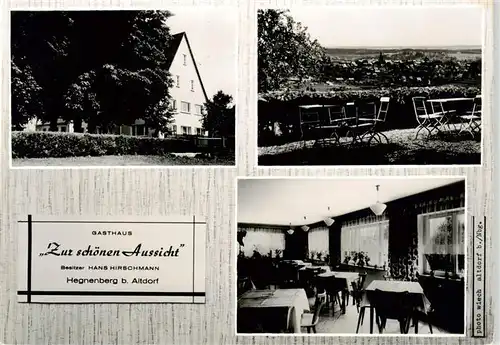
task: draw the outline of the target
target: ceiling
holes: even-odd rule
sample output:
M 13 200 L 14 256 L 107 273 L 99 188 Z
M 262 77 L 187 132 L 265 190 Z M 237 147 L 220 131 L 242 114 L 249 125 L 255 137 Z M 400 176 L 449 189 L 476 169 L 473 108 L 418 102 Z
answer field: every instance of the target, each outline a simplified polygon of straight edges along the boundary
M 366 208 L 377 201 L 377 195 L 375 185 L 380 184 L 379 202 L 386 202 L 463 180 L 465 177 L 433 177 L 429 178 L 417 177 L 381 177 L 373 178 L 270 178 L 238 179 L 238 188 L 237 221 L 241 223 L 251 223 L 279 225 L 297 225 L 310 224 L 321 220 L 327 216 L 337 216 Z

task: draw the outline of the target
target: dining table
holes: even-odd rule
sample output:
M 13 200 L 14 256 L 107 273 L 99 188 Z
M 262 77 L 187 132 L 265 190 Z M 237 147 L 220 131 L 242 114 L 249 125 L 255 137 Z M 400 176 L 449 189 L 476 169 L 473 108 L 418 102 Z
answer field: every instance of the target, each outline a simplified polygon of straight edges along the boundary
M 283 307 L 291 307 L 290 327 L 294 333 L 301 333 L 301 322 L 302 314 L 309 311 L 310 309 L 309 303 L 304 289 L 277 289 L 275 290 L 252 290 L 246 292 L 237 299 L 238 310 L 241 311 L 247 308 L 260 308 L 262 312 L 266 312 L 266 308 Z
M 352 289 L 352 282 L 356 282 L 360 279 L 359 273 L 353 272 L 329 271 L 328 272 L 322 273 L 318 275 L 318 279 L 329 280 L 336 280 L 341 282 L 342 290 L 341 295 L 341 303 L 342 301 L 341 310 L 342 314 L 346 314 L 346 308 L 347 300 L 349 293 Z
M 370 308 L 370 333 L 373 333 L 374 309 L 370 303 L 370 293 L 377 290 L 396 293 L 407 292 L 412 296 L 412 300 L 414 304 L 412 307 L 417 308 L 427 314 L 431 308 L 431 304 L 425 295 L 422 287 L 418 282 L 406 281 L 375 280 L 374 280 L 366 287 L 367 288 L 363 291 L 361 305 Z M 417 332 L 418 323 L 416 323 L 415 328 Z
M 473 102 L 475 98 L 465 97 L 457 97 L 453 98 L 430 99 L 426 102 L 430 103 L 433 111 L 433 113 L 442 113 L 445 121 L 439 123 L 442 125 L 447 125 L 449 121 L 454 117 L 451 115 L 456 113 L 456 111 L 451 109 L 447 105 L 451 103 L 464 102 Z M 437 106 L 437 111 L 435 110 Z

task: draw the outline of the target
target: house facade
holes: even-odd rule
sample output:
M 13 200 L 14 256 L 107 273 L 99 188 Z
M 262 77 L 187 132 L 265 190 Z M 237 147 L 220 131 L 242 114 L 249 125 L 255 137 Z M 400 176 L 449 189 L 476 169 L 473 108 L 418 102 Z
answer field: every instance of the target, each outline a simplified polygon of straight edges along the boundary
M 171 105 L 175 112 L 173 118 L 170 128 L 171 133 L 175 135 L 191 135 L 204 136 L 208 133 L 202 129 L 202 116 L 204 104 L 208 99 L 196 62 L 194 55 L 185 32 L 173 35 L 171 48 L 168 59 L 169 71 L 173 80 L 173 85 L 170 89 Z M 105 132 L 97 128 L 97 133 L 103 133 L 142 136 L 154 136 L 156 132 L 152 129 L 147 127 L 144 120 L 138 118 L 133 125 L 123 125 L 116 128 L 110 133 L 107 131 Z M 25 131 L 50 131 L 50 123 L 44 123 L 36 119 L 31 119 L 24 128 Z M 57 125 L 59 132 L 74 132 L 74 128 L 73 123 L 60 120 Z M 82 123 L 83 132 L 87 132 L 87 123 Z M 165 133 L 159 133 L 158 137 L 164 137 Z

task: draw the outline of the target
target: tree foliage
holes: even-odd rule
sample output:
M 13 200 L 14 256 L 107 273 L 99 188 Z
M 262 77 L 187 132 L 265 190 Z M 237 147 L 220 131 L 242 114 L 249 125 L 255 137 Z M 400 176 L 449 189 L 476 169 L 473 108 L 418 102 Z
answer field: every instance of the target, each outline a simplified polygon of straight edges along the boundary
M 11 124 L 14 129 L 19 129 L 32 118 L 43 113 L 42 103 L 40 101 L 40 95 L 41 89 L 33 76 L 30 68 L 26 68 L 23 70 L 18 67 L 15 61 L 12 61 L 11 83 L 12 105 L 12 122 Z
M 324 58 L 325 53 L 323 49 L 316 40 L 312 40 L 310 36 L 307 32 L 307 28 L 297 22 L 284 10 L 267 9 L 258 11 L 258 80 L 259 92 L 266 92 L 279 89 L 289 78 L 296 78 L 301 79 L 316 75 L 319 71 L 320 65 L 318 62 Z
M 168 54 L 171 37 L 166 21 L 172 14 L 167 11 L 46 11 L 28 12 L 12 12 L 12 49 L 13 93 L 13 124 L 20 124 L 35 116 L 45 121 L 49 121 L 54 130 L 58 118 L 68 121 L 74 121 L 76 130 L 80 129 L 82 120 L 89 122 L 89 127 L 131 124 L 138 118 L 144 118 L 148 126 L 160 130 L 164 129 L 172 114 L 168 110 L 169 88 L 173 84 L 168 71 Z M 41 105 L 38 111 L 32 111 L 36 104 Z
M 203 129 L 209 132 L 209 136 L 214 137 L 230 137 L 235 135 L 235 107 L 231 104 L 233 100 L 232 96 L 226 94 L 222 91 L 218 91 L 212 98 L 204 104 L 205 110 L 203 116 L 202 123 Z

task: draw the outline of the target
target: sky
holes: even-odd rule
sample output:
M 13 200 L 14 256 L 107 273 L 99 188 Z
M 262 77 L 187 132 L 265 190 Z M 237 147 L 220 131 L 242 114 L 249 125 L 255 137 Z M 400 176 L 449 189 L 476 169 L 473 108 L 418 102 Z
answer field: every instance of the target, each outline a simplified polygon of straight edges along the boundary
M 187 35 L 209 99 L 219 90 L 236 97 L 237 83 L 237 44 L 238 12 L 233 8 L 220 6 L 216 7 L 199 7 L 172 7 L 167 9 L 175 15 L 167 20 L 167 24 L 170 28 L 172 35 L 184 31 Z
M 401 177 L 388 177 L 384 178 L 312 178 L 306 179 L 290 178 L 238 179 L 237 204 L 237 222 L 242 223 L 253 223 L 279 225 L 290 225 L 294 226 L 313 223 L 321 220 L 328 216 L 337 216 L 366 208 L 377 201 L 376 184 L 380 185 L 378 198 L 380 202 L 386 202 L 465 179 L 461 177 L 417 178 Z
M 463 6 L 454 5 L 453 7 L 423 7 L 413 6 L 381 8 L 377 7 L 340 7 L 332 8 L 305 6 L 291 8 L 290 13 L 295 19 L 307 27 L 312 38 L 318 39 L 319 43 L 325 47 L 429 47 L 482 45 L 482 31 L 483 13 L 481 7 Z

